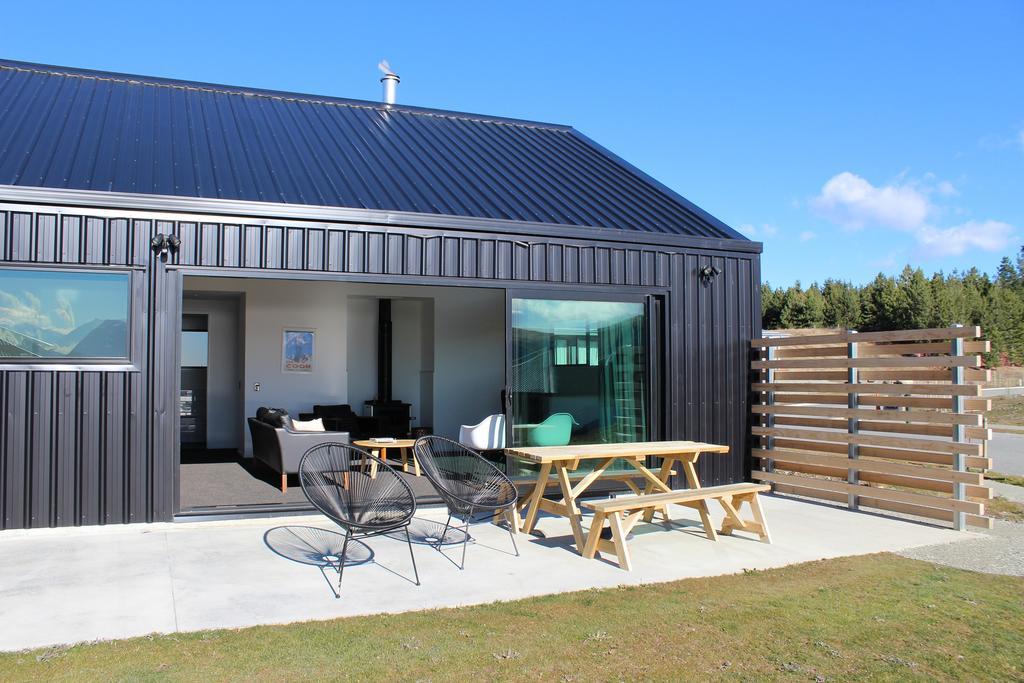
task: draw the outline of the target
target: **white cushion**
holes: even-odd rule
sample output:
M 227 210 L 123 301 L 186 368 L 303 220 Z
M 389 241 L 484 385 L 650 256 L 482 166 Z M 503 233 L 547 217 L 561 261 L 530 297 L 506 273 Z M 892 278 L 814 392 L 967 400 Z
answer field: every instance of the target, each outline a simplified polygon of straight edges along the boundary
M 294 431 L 309 432 L 322 432 L 326 431 L 321 418 L 306 421 L 292 420 L 292 428 Z

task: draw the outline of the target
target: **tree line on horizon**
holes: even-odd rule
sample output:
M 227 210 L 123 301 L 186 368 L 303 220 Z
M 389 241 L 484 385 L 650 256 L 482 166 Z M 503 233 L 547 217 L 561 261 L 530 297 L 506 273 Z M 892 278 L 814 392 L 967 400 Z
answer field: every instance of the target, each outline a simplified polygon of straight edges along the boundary
M 869 284 L 858 286 L 846 281 L 827 279 L 823 284 L 813 283 L 805 289 L 799 281 L 786 289 L 774 288 L 768 283 L 761 284 L 763 324 L 765 329 L 822 328 L 839 328 L 862 331 L 881 331 L 952 326 L 958 324 L 981 326 L 984 338 L 991 341 L 992 351 L 985 359 L 987 365 L 1024 364 L 1024 245 L 1014 259 L 1003 257 L 994 277 L 973 268 L 966 271 L 937 272 L 928 277 L 921 268 L 906 266 L 898 276 L 887 276 L 880 272 Z

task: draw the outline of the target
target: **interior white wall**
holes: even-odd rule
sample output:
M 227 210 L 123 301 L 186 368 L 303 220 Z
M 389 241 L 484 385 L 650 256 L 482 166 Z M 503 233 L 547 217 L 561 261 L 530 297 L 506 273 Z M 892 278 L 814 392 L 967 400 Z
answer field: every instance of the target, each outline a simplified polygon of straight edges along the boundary
M 457 439 L 460 425 L 477 423 L 488 415 L 500 412 L 500 393 L 504 385 L 505 331 L 504 293 L 498 290 L 451 290 L 435 298 L 435 331 L 434 414 L 433 424 L 435 433 Z
M 186 298 L 183 302 L 183 313 L 207 315 L 208 339 L 206 442 L 208 448 L 241 450 L 242 432 L 237 426 L 240 420 L 241 404 L 240 400 L 241 378 L 238 345 L 239 324 L 238 315 L 239 301 L 230 298 L 200 299 Z
M 362 414 L 364 401 L 375 399 L 377 377 L 376 372 L 378 309 L 377 299 L 366 296 L 356 296 L 348 295 L 347 300 L 347 344 L 346 355 L 348 372 L 346 400 L 340 403 L 349 403 L 357 414 Z
M 309 411 L 313 404 L 342 402 L 347 392 L 346 333 L 346 300 L 343 293 L 330 283 L 224 278 L 187 278 L 187 288 L 205 291 L 244 291 L 244 327 L 245 349 L 243 368 L 244 417 L 253 416 L 259 407 L 265 405 L 284 408 L 293 415 Z M 284 373 L 281 366 L 282 335 L 285 328 L 316 329 L 314 371 L 310 373 Z M 251 455 L 251 440 L 246 433 L 246 455 Z
M 505 324 L 504 291 L 495 289 L 390 285 L 270 279 L 187 277 L 185 287 L 190 290 L 243 292 L 245 301 L 241 313 L 245 352 L 242 367 L 245 417 L 252 416 L 262 404 L 285 408 L 293 415 L 311 410 L 314 403 L 348 403 L 361 413 L 363 400 L 372 399 L 376 391 L 376 300 L 380 297 L 392 298 L 395 344 L 393 397 L 412 403 L 417 425 L 431 425 L 437 434 L 457 438 L 460 424 L 473 424 L 500 410 L 500 392 L 504 383 Z M 281 334 L 285 327 L 316 328 L 316 372 L 312 374 L 281 372 Z M 246 453 L 251 455 L 251 446 L 246 429 Z M 256 383 L 261 384 L 261 392 L 253 390 Z

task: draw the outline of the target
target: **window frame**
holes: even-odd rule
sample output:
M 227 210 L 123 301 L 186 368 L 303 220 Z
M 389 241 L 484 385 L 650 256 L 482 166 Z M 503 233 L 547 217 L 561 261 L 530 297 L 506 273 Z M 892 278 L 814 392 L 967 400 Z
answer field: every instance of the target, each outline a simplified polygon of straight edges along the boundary
M 10 357 L 0 356 L 0 370 L 34 370 L 57 371 L 91 370 L 95 371 L 110 370 L 139 370 L 137 356 L 139 344 L 134 330 L 135 314 L 135 305 L 138 293 L 140 269 L 131 267 L 77 267 L 71 264 L 58 264 L 48 265 L 40 264 L 4 263 L 0 266 L 0 273 L 9 271 L 78 274 L 123 275 L 127 280 L 126 323 L 126 352 L 124 356 L 110 357 Z

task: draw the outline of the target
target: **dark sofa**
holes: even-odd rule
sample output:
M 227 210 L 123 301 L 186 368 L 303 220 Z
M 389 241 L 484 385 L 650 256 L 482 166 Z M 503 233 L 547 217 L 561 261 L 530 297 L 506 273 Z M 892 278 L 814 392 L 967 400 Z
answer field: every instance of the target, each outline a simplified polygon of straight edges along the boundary
M 350 434 L 346 431 L 302 432 L 292 430 L 292 420 L 286 410 L 260 407 L 255 418 L 251 417 L 247 419 L 252 440 L 254 457 L 260 460 L 281 475 L 280 487 L 283 493 L 287 491 L 287 474 L 297 473 L 300 460 L 309 449 L 322 443 L 350 443 Z

